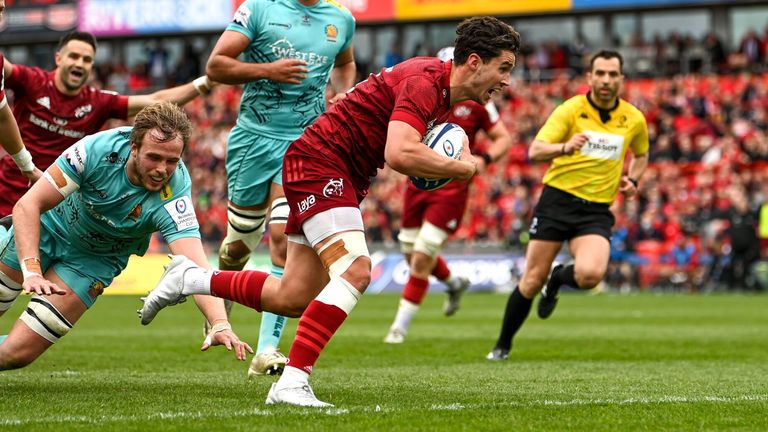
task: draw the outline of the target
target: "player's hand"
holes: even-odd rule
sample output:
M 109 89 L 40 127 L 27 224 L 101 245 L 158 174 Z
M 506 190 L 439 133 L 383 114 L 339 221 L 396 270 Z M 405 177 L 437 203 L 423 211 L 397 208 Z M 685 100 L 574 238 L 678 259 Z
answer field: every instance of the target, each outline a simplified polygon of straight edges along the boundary
M 40 169 L 36 168 L 32 171 L 26 172 L 22 172 L 22 173 L 28 180 L 28 186 L 31 186 L 38 180 L 42 177 L 43 173 Z
M 39 295 L 62 295 L 66 294 L 66 291 L 60 288 L 54 283 L 38 275 L 33 275 L 25 279 L 22 285 L 23 288 L 26 293 L 35 293 Z
M 625 175 L 620 178 L 619 192 L 623 194 L 625 197 L 630 198 L 637 194 L 637 189 L 634 184 L 630 181 L 628 176 Z
M 570 155 L 579 150 L 588 142 L 589 138 L 587 134 L 583 133 L 579 133 L 571 137 L 569 141 L 565 143 L 563 151 L 566 154 Z
M 226 326 L 219 329 L 217 329 L 217 324 L 213 327 L 204 341 L 201 347 L 201 351 L 206 351 L 209 347 L 214 346 L 221 345 L 225 346 L 227 350 L 231 351 L 234 349 L 236 358 L 242 361 L 246 360 L 246 352 L 253 354 L 254 350 L 246 343 L 239 340 L 238 336 L 232 331 L 230 326 L 227 324 Z
M 467 180 L 471 178 L 478 173 L 478 163 L 475 156 L 470 153 L 467 142 L 465 138 L 464 149 L 458 161 L 462 162 L 467 168 L 466 173 L 459 176 L 455 177 L 455 179 L 462 180 Z
M 337 102 L 346 98 L 347 97 L 347 93 L 345 92 L 341 92 L 343 93 L 338 93 L 328 100 L 328 105 L 333 104 Z
M 300 84 L 303 79 L 305 79 L 309 70 L 305 67 L 307 63 L 301 60 L 293 59 L 281 59 L 271 63 L 270 71 L 267 78 L 272 81 L 291 84 Z

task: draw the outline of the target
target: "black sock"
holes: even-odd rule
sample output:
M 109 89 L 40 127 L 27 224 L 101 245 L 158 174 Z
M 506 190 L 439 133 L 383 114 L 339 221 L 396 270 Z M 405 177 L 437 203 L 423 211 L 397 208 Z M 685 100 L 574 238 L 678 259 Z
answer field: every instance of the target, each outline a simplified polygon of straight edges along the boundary
M 577 283 L 575 279 L 574 272 L 574 266 L 571 264 L 561 269 L 557 276 L 560 282 L 559 286 L 560 285 L 567 285 L 577 289 L 581 289 Z
M 496 344 L 496 348 L 511 350 L 512 339 L 524 322 L 530 311 L 532 303 L 532 299 L 525 298 L 519 291 L 519 287 L 516 287 L 509 297 L 506 307 L 500 334 Z

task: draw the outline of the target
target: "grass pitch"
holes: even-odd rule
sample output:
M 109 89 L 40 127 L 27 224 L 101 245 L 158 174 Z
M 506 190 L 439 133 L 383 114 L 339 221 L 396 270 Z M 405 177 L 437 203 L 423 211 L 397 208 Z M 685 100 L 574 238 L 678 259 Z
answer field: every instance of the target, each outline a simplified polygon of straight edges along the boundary
M 69 334 L 28 369 L 0 373 L 0 431 L 41 431 L 116 430 L 123 431 L 208 430 L 414 431 L 419 430 L 452 431 L 621 431 L 768 430 L 768 296 L 726 295 L 563 295 L 557 310 L 547 322 L 537 319 L 534 310 L 517 338 L 510 361 L 492 364 L 483 359 L 497 336 L 506 295 L 468 294 L 458 315 L 445 319 L 440 312 L 441 294 L 428 296 L 404 345 L 392 346 L 381 342 L 394 315 L 398 299 L 392 295 L 365 296 L 321 357 L 311 381 L 318 397 L 336 404 L 336 408 L 320 410 L 263 404 L 272 378 L 246 381 L 247 363 L 239 363 L 221 347 L 200 354 L 202 318 L 191 302 L 163 311 L 151 326 L 141 327 L 135 312 L 140 302 L 134 297 L 103 297 Z M 232 322 L 241 337 L 256 345 L 258 314 L 236 307 Z M 6 333 L 27 302 L 23 297 L 0 321 L 0 333 Z M 292 319 L 282 346 L 286 352 L 296 326 Z

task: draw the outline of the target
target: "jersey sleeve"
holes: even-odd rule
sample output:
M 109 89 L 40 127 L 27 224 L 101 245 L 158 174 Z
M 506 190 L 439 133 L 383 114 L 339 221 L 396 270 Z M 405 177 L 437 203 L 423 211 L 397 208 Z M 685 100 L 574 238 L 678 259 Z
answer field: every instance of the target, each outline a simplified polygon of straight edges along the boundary
M 166 201 L 155 213 L 155 225 L 164 238 L 169 243 L 181 238 L 187 238 L 191 237 L 200 238 L 199 228 L 193 204 L 191 193 L 191 182 L 188 173 L 183 165 L 180 165 L 173 177 L 171 183 L 171 198 Z
M 643 114 L 639 113 L 638 115 L 637 130 L 630 145 L 633 155 L 640 156 L 647 154 L 649 150 L 649 139 L 646 120 Z
M 226 28 L 226 30 L 239 32 L 244 35 L 250 40 L 255 40 L 259 27 L 257 9 L 257 5 L 255 0 L 247 0 L 239 6 L 235 13 L 232 21 Z
M 562 104 L 556 108 L 539 131 L 535 139 L 549 143 L 558 143 L 566 141 L 573 122 L 573 116 L 570 107 L 566 104 Z
M 405 80 L 394 88 L 396 95 L 392 114 L 389 121 L 403 121 L 416 129 L 422 136 L 426 134 L 427 124 L 431 120 L 434 109 L 439 103 L 439 95 L 434 83 L 422 77 L 412 77 Z
M 128 104 L 129 96 L 121 95 L 115 92 L 100 90 L 99 93 L 99 97 L 104 105 L 110 107 L 107 120 L 110 118 L 120 119 L 124 120 L 128 118 Z
M 9 90 L 13 90 L 15 96 L 18 97 L 26 92 L 26 88 L 38 88 L 44 85 L 44 81 L 46 80 L 46 74 L 43 70 L 22 65 L 14 64 L 12 68 L 12 72 L 8 80 L 5 84 Z
M 93 155 L 95 139 L 95 135 L 87 136 L 69 147 L 56 159 L 54 166 L 66 175 L 70 179 L 79 185 L 85 180 L 90 167 L 98 162 L 99 157 Z M 50 168 L 49 171 L 55 171 Z M 55 175 L 52 176 L 55 180 Z

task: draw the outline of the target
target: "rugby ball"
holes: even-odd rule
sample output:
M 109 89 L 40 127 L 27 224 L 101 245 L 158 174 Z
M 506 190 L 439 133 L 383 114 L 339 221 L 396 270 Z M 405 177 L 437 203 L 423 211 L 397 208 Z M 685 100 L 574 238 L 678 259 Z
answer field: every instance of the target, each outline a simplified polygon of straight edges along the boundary
M 442 123 L 432 128 L 424 138 L 423 143 L 435 152 L 442 156 L 454 159 L 459 159 L 462 153 L 464 145 L 464 141 L 467 136 L 464 130 L 459 126 L 453 123 Z M 410 176 L 410 180 L 415 187 L 422 190 L 433 190 L 438 189 L 444 186 L 452 180 L 451 178 L 432 179 L 412 176 Z

